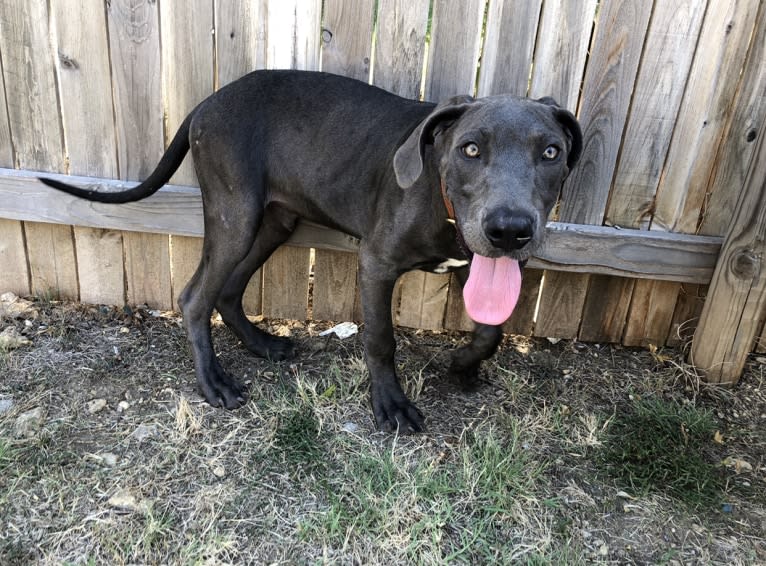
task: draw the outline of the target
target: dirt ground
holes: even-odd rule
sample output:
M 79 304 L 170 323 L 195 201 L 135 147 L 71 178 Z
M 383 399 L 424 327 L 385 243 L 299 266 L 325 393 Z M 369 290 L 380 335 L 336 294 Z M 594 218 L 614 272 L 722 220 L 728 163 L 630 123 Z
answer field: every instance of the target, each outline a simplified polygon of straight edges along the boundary
M 185 564 L 306 563 L 371 564 L 436 563 L 609 564 L 766 564 L 766 358 L 752 355 L 740 383 L 730 391 L 703 385 L 680 353 L 507 336 L 497 356 L 484 367 L 480 390 L 467 394 L 444 380 L 450 351 L 467 338 L 462 334 L 398 330 L 398 370 L 407 391 L 426 415 L 428 432 L 407 437 L 379 434 L 372 423 L 360 335 L 341 340 L 317 335 L 332 324 L 257 321 L 263 327 L 294 338 L 298 348 L 293 359 L 278 364 L 249 355 L 219 321 L 214 325 L 215 346 L 224 367 L 249 384 L 251 398 L 245 408 L 230 412 L 208 407 L 196 393 L 190 356 L 177 314 L 52 302 L 10 301 L 7 296 L 0 311 L 0 417 L 0 564 Z M 651 448 L 629 459 L 619 459 L 640 436 Z M 653 430 L 683 413 L 691 424 L 671 425 L 666 437 Z M 670 473 L 659 461 L 674 451 L 681 455 Z M 644 406 L 656 408 L 647 421 L 638 419 Z M 638 472 L 647 469 L 660 472 L 644 482 Z

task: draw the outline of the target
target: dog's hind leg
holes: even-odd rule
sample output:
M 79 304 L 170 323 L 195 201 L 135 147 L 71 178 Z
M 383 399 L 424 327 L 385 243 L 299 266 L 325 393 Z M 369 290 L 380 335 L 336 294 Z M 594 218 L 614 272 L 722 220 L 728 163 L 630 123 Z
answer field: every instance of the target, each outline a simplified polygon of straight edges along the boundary
M 226 324 L 239 338 L 245 347 L 256 355 L 274 360 L 281 360 L 288 356 L 292 349 L 292 342 L 286 338 L 274 336 L 262 330 L 248 320 L 243 309 L 242 298 L 248 283 L 255 272 L 278 247 L 287 240 L 294 228 L 296 221 L 296 216 L 278 207 L 267 207 L 264 218 L 252 247 L 246 256 L 236 267 L 230 276 L 220 294 L 216 303 L 216 308 Z
M 192 352 L 198 385 L 201 393 L 211 405 L 232 409 L 244 404 L 246 397 L 244 388 L 220 366 L 213 349 L 210 324 L 210 318 L 219 296 L 237 267 L 249 253 L 253 245 L 263 213 L 262 195 L 245 191 L 229 192 L 225 183 L 218 175 L 198 175 L 203 192 L 203 199 L 208 195 L 228 194 L 225 207 L 215 200 L 205 201 L 205 234 L 202 257 L 198 268 L 178 299 Z

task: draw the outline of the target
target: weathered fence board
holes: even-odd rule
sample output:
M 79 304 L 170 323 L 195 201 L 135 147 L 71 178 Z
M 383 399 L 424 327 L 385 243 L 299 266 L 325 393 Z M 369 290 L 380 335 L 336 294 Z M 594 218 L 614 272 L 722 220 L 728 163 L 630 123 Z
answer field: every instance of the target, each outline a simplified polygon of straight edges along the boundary
M 647 34 L 647 39 L 633 95 L 632 110 L 629 116 L 605 220 L 609 224 L 632 228 L 648 229 L 654 205 L 654 199 L 689 72 L 707 3 L 689 0 L 681 3 L 657 3 Z M 675 301 L 679 286 L 671 284 L 655 285 L 653 281 L 636 281 L 634 286 L 622 287 L 623 281 L 615 281 L 613 290 L 614 310 L 620 311 L 630 305 L 626 315 L 625 330 L 616 327 L 602 339 L 622 337 L 625 345 L 637 345 L 634 341 L 644 342 L 644 337 L 651 336 L 654 343 L 664 343 L 670 329 L 673 311 L 672 305 L 656 306 L 666 296 L 671 303 Z
M 486 32 L 477 92 L 479 96 L 503 93 L 526 96 L 528 90 L 530 74 L 542 0 L 508 0 L 503 2 L 490 2 L 487 17 Z M 507 47 L 513 45 L 512 50 Z
M 159 16 L 156 2 L 128 0 L 113 0 L 107 4 L 112 81 L 120 179 L 136 181 L 145 178 L 158 162 L 164 150 L 163 115 L 161 90 Z
M 268 52 L 268 0 L 216 0 L 215 6 L 216 86 L 221 87 L 255 69 L 266 68 Z M 262 312 L 262 272 L 260 268 L 251 278 L 243 297 L 243 306 L 246 313 L 256 315 Z M 173 275 L 174 287 L 183 286 L 188 279 L 180 274 L 177 265 Z M 191 274 L 196 267 L 190 260 L 189 267 Z M 201 242 L 197 242 L 198 254 L 201 254 Z
M 652 6 L 647 0 L 636 2 L 615 0 L 601 5 L 590 57 L 585 75 L 580 117 L 584 127 L 583 153 L 580 162 L 565 184 L 562 196 L 560 219 L 567 222 L 594 224 L 602 223 L 616 163 L 639 61 Z M 535 334 L 543 336 L 577 337 L 589 282 L 589 276 L 570 276 L 559 274 L 547 274 L 542 291 Z M 613 302 L 612 298 L 602 297 L 606 304 Z M 588 317 L 589 324 L 595 317 Z
M 296 319 L 301 320 L 307 319 L 310 263 L 308 249 L 291 246 L 283 246 L 274 253 L 263 267 L 264 278 L 263 303 L 263 313 L 265 317 Z
M 401 96 L 415 99 L 419 97 L 426 44 L 426 35 L 428 23 L 429 0 L 379 0 L 378 25 L 374 54 L 373 83 Z
M 757 134 L 766 122 L 766 6 L 761 2 L 760 13 L 750 44 L 748 56 L 742 72 L 737 94 L 729 111 L 730 119 L 722 138 L 725 142 L 718 145 L 718 151 L 707 192 L 709 196 L 701 215 L 701 220 L 697 232 L 702 234 L 721 235 L 725 233 L 733 216 L 737 200 L 732 197 L 731 187 L 740 187 L 744 186 L 749 164 L 755 150 Z
M 110 55 L 118 156 L 119 179 L 141 180 L 151 172 L 164 151 L 161 60 L 159 10 L 156 2 L 143 1 L 115 0 L 107 4 L 107 17 L 109 29 Z M 162 273 L 170 269 L 167 248 L 168 238 L 154 234 L 143 237 L 131 234 L 123 234 L 124 266 L 128 300 L 134 304 L 148 303 L 158 307 L 169 308 L 173 305 L 169 278 L 162 278 L 153 282 L 143 280 L 145 275 L 149 276 L 157 270 Z M 151 260 L 160 260 L 161 266 L 150 265 Z M 158 288 L 167 284 L 167 289 Z M 155 298 L 162 302 L 154 303 Z
M 120 232 L 111 230 L 76 227 L 74 232 L 77 257 L 77 274 L 79 286 L 80 300 L 85 303 L 122 305 L 126 301 L 124 264 L 123 259 L 123 236 Z
M 732 384 L 738 380 L 744 365 L 747 353 L 751 350 L 759 322 L 766 311 L 766 270 L 763 265 L 766 254 L 766 193 L 764 181 L 766 177 L 766 133 L 761 129 L 743 190 L 737 204 L 734 217 L 724 243 L 719 263 L 710 286 L 709 296 L 705 303 L 692 347 L 691 361 L 704 371 L 708 381 L 715 383 Z
M 111 92 L 112 88 L 109 65 L 106 21 L 103 6 L 92 3 L 79 3 L 72 6 L 54 2 L 51 6 L 53 23 L 58 43 L 57 65 L 64 139 L 70 173 L 111 178 L 118 176 L 116 138 Z M 125 301 L 122 239 L 119 233 L 96 229 L 74 226 L 74 238 L 77 276 L 80 300 L 87 302 L 106 301 L 120 303 Z
M 21 222 L 0 218 L 0 263 L 3 267 L 0 271 L 0 289 L 6 289 L 20 295 L 30 294 L 29 274 L 22 226 Z M 7 110 L 5 80 L 5 74 L 0 68 L 0 167 L 13 168 L 15 159 Z M 8 16 L 0 7 L 0 18 L 5 21 Z M 0 42 L 4 41 L 0 36 Z
M 267 68 L 291 68 L 307 70 L 319 70 L 320 64 L 321 0 L 287 0 L 280 2 L 269 2 L 267 24 Z M 263 289 L 262 294 L 263 312 L 266 316 L 303 319 L 307 318 L 310 263 L 310 249 L 286 247 L 277 251 L 263 266 Z M 295 280 L 301 276 L 303 280 Z
M 133 304 L 147 304 L 156 308 L 168 310 L 173 308 L 171 284 L 171 266 L 169 250 L 169 235 L 139 232 L 126 232 L 123 236 L 125 244 L 125 263 L 128 303 Z
M 472 94 L 475 88 L 477 65 L 479 61 L 481 42 L 481 33 L 485 4 L 482 0 L 465 0 L 458 2 L 447 0 L 434 0 L 433 8 L 431 40 L 428 55 L 425 88 L 425 100 L 439 101 L 458 94 Z
M 5 77 L 6 99 L 11 132 L 13 137 L 17 163 L 20 167 L 40 170 L 63 171 L 65 164 L 55 80 L 56 74 L 48 44 L 50 34 L 48 4 L 41 0 L 32 0 L 25 5 L 25 10 L 20 10 L 9 3 L 1 4 L 3 24 L 0 39 L 0 50 L 3 54 L 3 70 Z M 71 227 L 54 227 L 32 222 L 23 227 L 30 267 L 31 291 L 37 294 L 52 294 L 77 300 L 78 296 L 74 257 L 75 253 Z M 62 257 L 58 258 L 52 254 L 52 245 Z
M 655 200 L 655 209 L 651 224 L 651 230 L 667 230 L 695 233 L 704 211 L 709 181 L 714 170 L 718 148 L 725 132 L 733 98 L 737 90 L 741 72 L 756 17 L 758 1 L 738 1 L 730 3 L 709 2 L 699 39 L 697 51 L 690 72 L 687 86 L 679 111 L 673 135 Z M 665 294 L 654 296 L 650 304 L 654 310 L 666 312 L 672 309 L 677 300 L 677 295 L 670 291 Z M 684 327 L 686 337 L 691 336 L 696 326 L 693 321 Z M 727 227 L 719 226 L 716 235 L 722 235 Z M 736 200 L 736 196 L 730 195 L 731 200 Z
M 215 26 L 216 66 L 217 74 L 215 86 L 219 87 L 229 83 L 250 71 L 266 67 L 268 48 L 268 0 L 215 0 Z
M 544 0 L 531 79 L 529 95 L 534 98 L 545 96 L 553 96 L 561 106 L 575 112 L 578 105 L 579 96 L 598 0 L 582 0 L 575 2 L 568 0 Z
M 3 267 L 0 271 L 0 288 L 6 291 L 10 291 L 20 295 L 27 295 L 31 293 L 30 278 L 22 223 L 18 221 L 8 220 L 0 218 L 0 263 Z

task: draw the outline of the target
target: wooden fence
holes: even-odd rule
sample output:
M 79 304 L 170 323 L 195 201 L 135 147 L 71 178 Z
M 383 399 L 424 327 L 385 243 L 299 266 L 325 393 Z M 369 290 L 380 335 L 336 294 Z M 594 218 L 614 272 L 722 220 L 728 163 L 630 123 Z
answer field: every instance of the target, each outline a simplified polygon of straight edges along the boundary
M 736 381 L 747 353 L 766 344 L 763 327 L 766 270 L 761 269 L 765 237 L 766 8 L 762 0 L 578 0 L 184 0 L 28 0 L 0 2 L 0 289 L 25 294 L 52 294 L 92 303 L 144 303 L 169 310 L 197 263 L 201 247 L 201 203 L 188 159 L 167 187 L 146 201 L 118 207 L 83 202 L 47 189 L 35 181 L 34 170 L 81 176 L 74 182 L 113 188 L 142 178 L 153 168 L 187 111 L 216 88 L 255 68 L 321 69 L 362 79 L 405 96 L 437 100 L 457 93 L 551 95 L 581 118 L 585 139 L 583 159 L 565 186 L 549 230 L 549 244 L 525 272 L 522 301 L 506 327 L 511 332 L 631 345 L 676 344 L 697 330 L 692 354 L 713 381 Z M 288 246 L 282 247 L 253 279 L 246 296 L 247 310 L 267 317 L 359 319 L 354 238 L 304 224 Z M 450 276 L 414 272 L 403 277 L 396 290 L 395 315 L 400 325 L 431 329 L 467 329 L 458 287 Z

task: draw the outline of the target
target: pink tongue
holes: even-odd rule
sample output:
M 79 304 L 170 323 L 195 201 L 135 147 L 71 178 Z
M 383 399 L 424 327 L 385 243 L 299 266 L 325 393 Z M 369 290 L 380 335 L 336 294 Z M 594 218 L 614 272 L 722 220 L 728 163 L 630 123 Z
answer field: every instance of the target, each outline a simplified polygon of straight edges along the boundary
M 511 316 L 520 295 L 521 277 L 518 261 L 506 257 L 496 258 L 490 258 L 474 254 L 470 267 L 469 277 L 463 289 L 463 295 L 465 307 L 470 318 L 477 322 L 492 325 L 499 325 L 503 323 Z

